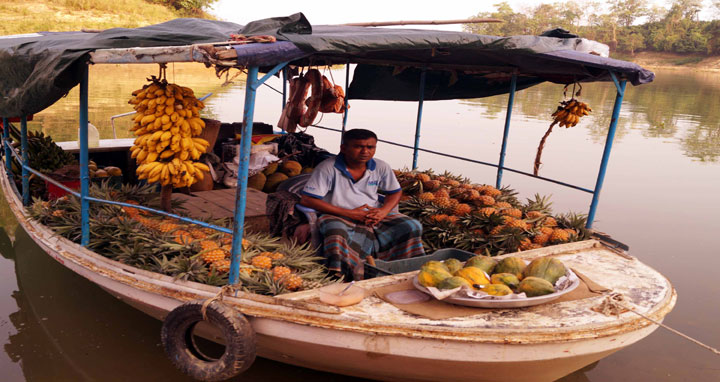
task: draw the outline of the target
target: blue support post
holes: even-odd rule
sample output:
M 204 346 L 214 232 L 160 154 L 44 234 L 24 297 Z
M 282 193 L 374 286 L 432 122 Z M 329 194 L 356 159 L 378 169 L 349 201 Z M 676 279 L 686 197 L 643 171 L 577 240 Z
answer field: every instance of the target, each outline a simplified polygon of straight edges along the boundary
M 346 78 L 345 89 L 344 110 L 342 123 L 341 138 L 341 145 L 342 143 L 342 138 L 344 135 L 346 129 L 348 113 L 348 92 L 349 82 L 350 70 L 349 65 L 350 65 L 349 61 L 346 65 Z
M 504 165 L 508 138 L 509 135 L 510 123 L 516 88 L 517 76 L 516 74 L 513 74 L 511 78 L 511 83 L 508 103 L 505 122 L 502 144 L 499 161 L 496 180 L 496 188 L 500 189 L 501 188 L 503 172 Z
M 586 225 L 587 230 L 588 229 L 592 228 L 601 190 L 603 185 L 604 179 L 615 134 L 619 117 L 622 102 L 626 85 L 626 80 L 618 81 L 614 73 L 610 72 L 612 78 L 616 86 L 617 90 L 616 97 L 609 129 L 598 175 L 594 191 L 592 200 L 588 214 Z
M 242 257 L 242 238 L 244 231 L 244 223 L 247 193 L 247 185 L 248 171 L 251 147 L 252 131 L 256 93 L 256 89 L 260 82 L 258 80 L 258 67 L 249 67 L 247 77 L 242 136 L 240 145 L 238 179 L 236 194 L 236 202 L 233 229 L 232 254 L 231 267 L 229 278 L 229 283 L 234 285 L 238 283 L 239 275 L 239 269 Z
M 28 206 L 30 203 L 29 176 L 29 172 L 27 168 L 29 166 L 28 147 L 27 124 L 27 120 L 26 116 L 21 116 L 21 142 L 22 164 L 22 195 L 23 205 Z
M 10 146 L 10 137 L 9 133 L 10 129 L 9 123 L 10 123 L 8 118 L 2 118 L 3 126 L 3 140 L 4 144 L 3 145 L 4 149 L 6 172 L 8 177 L 11 181 L 12 184 L 13 175 L 12 170 L 12 156 L 11 152 L 12 148 Z
M 418 152 L 420 141 L 420 134 L 422 114 L 424 98 L 424 94 L 426 78 L 426 68 L 423 68 L 421 74 L 420 79 L 419 100 L 417 116 L 416 124 L 415 139 L 414 147 L 413 152 L 413 157 L 412 168 L 413 170 L 417 169 Z
M 89 161 L 88 146 L 88 65 L 82 64 L 79 94 L 79 128 L 78 132 L 79 152 L 80 170 L 81 190 L 80 204 L 81 202 L 81 245 L 86 247 L 89 243 L 89 201 L 87 198 L 89 195 L 89 176 L 88 165 Z

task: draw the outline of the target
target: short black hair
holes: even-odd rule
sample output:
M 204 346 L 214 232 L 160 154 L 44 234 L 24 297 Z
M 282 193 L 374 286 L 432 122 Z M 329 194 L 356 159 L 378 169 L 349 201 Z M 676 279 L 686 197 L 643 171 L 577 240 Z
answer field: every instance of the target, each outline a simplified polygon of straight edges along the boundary
M 375 133 L 369 130 L 363 129 L 353 129 L 346 131 L 343 135 L 342 139 L 342 143 L 345 144 L 351 140 L 361 140 L 373 138 L 377 141 L 377 137 Z

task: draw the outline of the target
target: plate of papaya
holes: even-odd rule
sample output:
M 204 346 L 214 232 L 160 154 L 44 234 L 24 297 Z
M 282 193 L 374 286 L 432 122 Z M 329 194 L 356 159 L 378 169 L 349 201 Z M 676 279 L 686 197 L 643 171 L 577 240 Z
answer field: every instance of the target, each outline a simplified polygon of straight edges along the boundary
M 413 278 L 413 285 L 419 290 L 445 302 L 472 307 L 491 308 L 518 308 L 548 303 L 576 289 L 580 284 L 580 280 L 574 272 L 555 258 L 547 257 L 538 258 L 529 262 L 515 257 L 506 257 L 500 261 L 484 256 L 476 256 L 464 263 L 449 260 L 430 262 L 424 264 L 417 276 Z

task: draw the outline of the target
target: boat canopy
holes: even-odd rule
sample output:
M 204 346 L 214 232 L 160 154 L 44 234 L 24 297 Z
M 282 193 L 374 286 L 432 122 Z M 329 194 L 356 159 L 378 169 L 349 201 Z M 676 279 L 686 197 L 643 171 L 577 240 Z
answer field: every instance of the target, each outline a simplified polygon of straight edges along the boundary
M 424 100 L 433 100 L 485 97 L 509 92 L 511 76 L 516 76 L 518 90 L 547 81 L 563 84 L 578 82 L 612 81 L 611 73 L 636 85 L 650 82 L 655 78 L 653 73 L 635 64 L 600 56 L 589 48 L 600 44 L 580 38 L 563 38 L 539 36 L 521 36 L 499 37 L 460 32 L 393 28 L 374 28 L 334 25 L 312 26 L 301 12 L 290 16 L 258 20 L 244 26 L 230 22 L 185 18 L 133 29 L 117 28 L 92 32 L 46 32 L 0 37 L 0 116 L 19 117 L 39 112 L 56 102 L 80 82 L 83 66 L 90 62 L 90 52 L 149 47 L 186 47 L 192 57 L 204 57 L 191 51 L 200 44 L 227 42 L 231 34 L 275 36 L 278 41 L 273 43 L 235 45 L 238 56 L 235 66 L 258 66 L 266 68 L 285 62 L 295 65 L 357 64 L 352 82 L 348 90 L 348 98 L 360 99 L 418 101 L 418 81 L 422 72 L 426 74 Z M 207 58 L 190 60 L 214 64 Z

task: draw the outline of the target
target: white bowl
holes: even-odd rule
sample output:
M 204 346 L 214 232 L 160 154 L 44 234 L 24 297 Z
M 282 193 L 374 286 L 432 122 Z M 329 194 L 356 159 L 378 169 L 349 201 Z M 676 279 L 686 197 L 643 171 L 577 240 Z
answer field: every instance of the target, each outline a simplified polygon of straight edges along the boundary
M 318 295 L 320 300 L 325 303 L 341 307 L 356 304 L 363 300 L 367 292 L 365 289 L 355 285 L 350 286 L 346 291 L 341 292 L 348 287 L 348 283 L 337 283 L 328 285 L 327 285 L 318 289 Z

